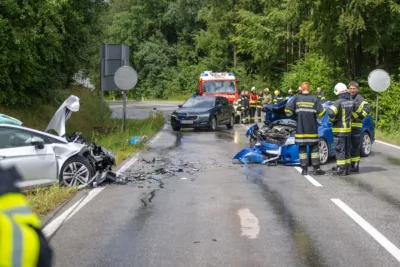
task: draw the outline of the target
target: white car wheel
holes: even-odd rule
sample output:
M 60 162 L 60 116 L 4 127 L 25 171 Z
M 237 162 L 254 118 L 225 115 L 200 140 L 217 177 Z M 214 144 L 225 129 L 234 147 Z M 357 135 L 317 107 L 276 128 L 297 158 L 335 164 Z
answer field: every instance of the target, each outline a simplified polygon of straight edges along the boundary
M 329 151 L 327 142 L 323 139 L 320 139 L 318 145 L 319 146 L 320 162 L 321 164 L 325 164 L 328 160 L 329 156 Z

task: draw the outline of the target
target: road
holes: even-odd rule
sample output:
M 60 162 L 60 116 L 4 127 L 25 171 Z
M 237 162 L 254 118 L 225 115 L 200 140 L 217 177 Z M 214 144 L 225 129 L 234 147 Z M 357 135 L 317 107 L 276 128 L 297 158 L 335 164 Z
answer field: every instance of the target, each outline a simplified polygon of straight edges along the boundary
M 63 225 L 51 240 L 55 255 L 55 266 L 287 266 L 400 266 L 400 260 L 400 175 L 400 149 L 377 143 L 373 144 L 373 153 L 369 158 L 362 158 L 360 174 L 338 178 L 332 176 L 333 161 L 323 167 L 327 172 L 326 176 L 304 177 L 295 167 L 232 164 L 232 156 L 247 144 L 244 125 L 236 125 L 231 131 L 222 126 L 217 132 L 186 130 L 174 133 L 168 124 L 152 142 L 150 150 L 141 155 L 140 159 L 123 173 L 128 176 L 145 175 L 144 180 L 122 185 L 108 185 Z M 129 103 L 128 117 L 137 114 L 136 106 L 148 111 L 157 104 L 167 117 L 176 108 L 176 103 Z M 157 170 L 157 174 L 145 174 Z

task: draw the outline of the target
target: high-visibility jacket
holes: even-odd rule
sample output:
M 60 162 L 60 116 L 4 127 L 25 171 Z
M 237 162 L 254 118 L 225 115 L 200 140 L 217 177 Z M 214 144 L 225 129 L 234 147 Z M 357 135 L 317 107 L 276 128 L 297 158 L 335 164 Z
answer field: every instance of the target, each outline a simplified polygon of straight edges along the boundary
M 263 108 L 264 96 L 263 94 L 259 94 L 257 95 L 258 97 L 258 104 L 257 108 Z
M 352 120 L 352 115 L 355 111 L 354 106 L 355 108 L 354 102 L 351 98 L 349 93 L 344 93 L 339 95 L 337 100 L 330 106 L 328 110 L 329 120 L 333 123 L 332 127 L 332 131 L 334 135 L 341 136 L 351 136 Z
M 278 103 L 279 101 L 283 100 L 283 98 L 280 94 L 279 96 L 276 96 L 273 101 L 274 104 Z
M 295 115 L 297 122 L 295 138 L 295 142 L 300 145 L 312 145 L 318 142 L 318 127 L 316 118 L 321 116 L 325 114 L 325 110 L 322 105 L 319 99 L 315 96 L 307 94 L 304 94 L 297 96 L 288 101 L 285 108 L 285 113 L 289 116 Z
M 369 104 L 361 95 L 357 93 L 356 95 L 352 96 L 352 100 L 354 101 L 355 107 L 355 112 L 353 112 L 352 117 L 352 130 L 359 131 L 361 131 L 363 121 L 367 115 L 371 112 L 371 108 Z
M 252 93 L 250 93 L 250 99 L 249 97 L 250 102 L 249 100 L 250 107 L 257 107 L 258 101 L 257 95 Z
M 5 185 L 3 180 L 0 184 L 2 188 L 0 191 L 0 267 L 22 267 L 51 266 L 52 256 L 52 251 L 47 242 L 40 229 L 40 220 L 35 214 L 31 212 L 26 199 L 24 195 L 17 190 L 10 190 L 16 188 L 9 185 Z M 4 171 L 0 171 L 0 180 L 3 178 L 8 179 L 3 175 Z M 6 183 L 11 182 L 9 179 Z
M 322 91 L 319 93 L 317 93 L 317 96 L 321 101 L 325 101 L 325 97 Z

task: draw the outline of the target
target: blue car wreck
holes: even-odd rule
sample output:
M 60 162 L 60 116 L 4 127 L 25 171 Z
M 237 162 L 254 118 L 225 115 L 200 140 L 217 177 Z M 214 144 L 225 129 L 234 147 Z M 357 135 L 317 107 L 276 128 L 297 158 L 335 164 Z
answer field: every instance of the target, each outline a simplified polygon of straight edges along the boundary
M 265 123 L 260 129 L 257 123 L 247 130 L 246 135 L 250 140 L 250 147 L 245 148 L 235 155 L 233 159 L 245 164 L 252 163 L 257 163 L 275 165 L 300 165 L 299 152 L 299 147 L 295 143 L 295 136 L 296 122 L 293 117 L 289 117 L 284 113 L 284 108 L 291 99 L 287 99 L 274 104 L 266 105 L 263 109 L 266 113 L 266 118 Z M 317 119 L 318 125 L 320 161 L 324 165 L 330 158 L 335 155 L 332 127 L 328 117 L 328 111 L 325 115 Z M 372 118 L 368 115 L 364 120 L 361 135 L 361 145 L 360 150 L 361 156 L 366 157 L 371 153 L 372 145 L 375 139 L 374 127 Z M 333 104 L 330 100 L 322 105 L 327 109 Z

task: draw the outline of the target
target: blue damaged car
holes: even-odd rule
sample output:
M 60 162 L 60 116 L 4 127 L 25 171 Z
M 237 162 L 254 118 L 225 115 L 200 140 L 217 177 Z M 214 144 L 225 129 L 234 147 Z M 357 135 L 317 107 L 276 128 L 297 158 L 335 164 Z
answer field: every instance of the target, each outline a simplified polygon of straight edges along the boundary
M 266 121 L 261 130 L 256 123 L 246 131 L 246 136 L 250 138 L 251 146 L 240 151 L 234 158 L 245 164 L 250 163 L 270 163 L 286 165 L 300 165 L 299 154 L 299 147 L 295 143 L 294 133 L 295 135 L 296 122 L 293 117 L 289 117 L 284 113 L 284 108 L 290 99 L 286 99 L 275 104 L 265 105 L 264 110 L 266 113 Z M 322 164 L 326 163 L 330 157 L 335 156 L 332 127 L 328 117 L 328 111 L 323 116 L 317 119 L 318 125 L 320 160 Z M 361 156 L 366 157 L 371 153 L 372 145 L 375 139 L 374 127 L 372 118 L 369 115 L 364 119 L 361 134 L 361 141 L 360 152 Z M 322 104 L 326 110 L 333 104 L 329 101 Z

